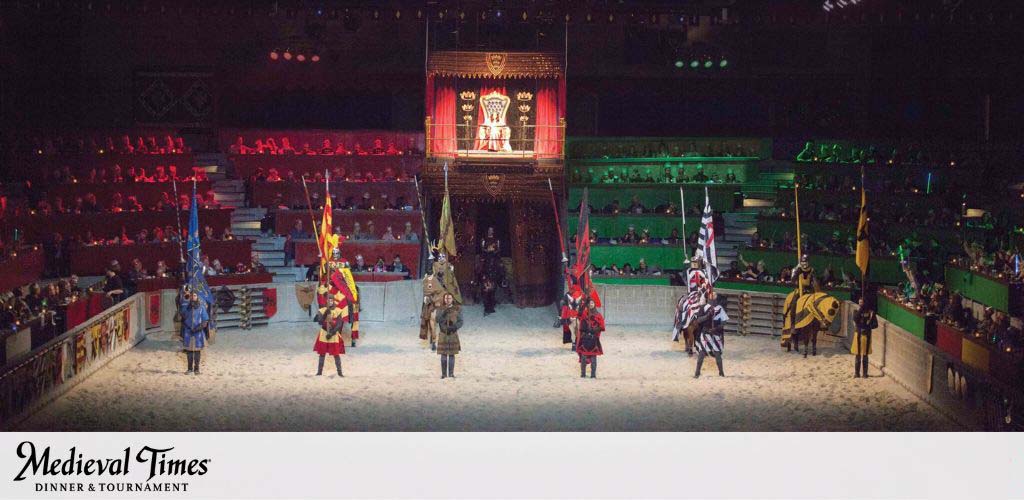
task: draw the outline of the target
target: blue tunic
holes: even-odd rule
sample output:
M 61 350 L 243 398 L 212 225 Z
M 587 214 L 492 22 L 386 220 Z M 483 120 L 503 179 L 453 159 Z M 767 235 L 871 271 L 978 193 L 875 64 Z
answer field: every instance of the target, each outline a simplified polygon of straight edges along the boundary
M 194 306 L 192 303 L 186 300 L 182 300 L 181 305 L 182 329 L 182 339 L 183 345 L 186 350 L 202 350 L 205 346 L 205 331 L 209 321 L 209 315 L 205 305 L 200 302 Z

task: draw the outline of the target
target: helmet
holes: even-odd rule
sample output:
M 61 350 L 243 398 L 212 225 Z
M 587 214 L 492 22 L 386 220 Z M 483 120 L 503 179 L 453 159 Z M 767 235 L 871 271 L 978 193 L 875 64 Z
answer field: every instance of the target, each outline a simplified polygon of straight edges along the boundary
M 332 249 L 332 253 L 331 258 L 334 260 L 339 260 L 341 259 L 341 255 L 340 248 L 336 247 Z
M 696 255 L 695 255 L 691 258 L 690 263 L 690 267 L 693 269 L 698 269 L 700 268 L 702 264 L 702 260 L 700 256 Z
M 807 254 L 803 254 L 802 256 L 801 254 L 799 266 L 804 269 L 810 268 L 809 267 L 809 262 Z

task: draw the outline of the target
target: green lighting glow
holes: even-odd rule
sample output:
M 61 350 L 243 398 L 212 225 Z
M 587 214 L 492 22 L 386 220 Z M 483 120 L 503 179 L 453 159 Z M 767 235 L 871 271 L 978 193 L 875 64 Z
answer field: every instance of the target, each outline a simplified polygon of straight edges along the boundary
M 683 68 L 685 64 L 683 60 L 676 60 L 674 64 L 676 68 Z
M 704 65 L 705 68 L 711 68 L 713 64 L 712 61 L 709 60 L 705 62 Z
M 720 67 L 724 68 L 725 67 L 728 65 L 728 60 L 726 59 L 724 59 L 720 61 Z
M 699 66 L 699 61 L 695 60 L 690 63 L 690 67 L 693 68 L 698 68 Z

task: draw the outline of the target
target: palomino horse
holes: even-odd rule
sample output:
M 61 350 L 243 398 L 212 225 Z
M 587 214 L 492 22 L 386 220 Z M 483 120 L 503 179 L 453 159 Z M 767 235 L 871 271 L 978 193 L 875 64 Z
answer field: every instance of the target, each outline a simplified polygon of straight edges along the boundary
M 781 343 L 789 351 L 794 348 L 799 354 L 799 341 L 802 337 L 804 344 L 804 356 L 807 357 L 809 343 L 812 355 L 816 355 L 816 344 L 818 332 L 829 328 L 837 315 L 839 310 L 839 300 L 824 293 L 808 293 L 798 297 L 797 291 L 793 291 L 785 298 L 782 336 Z

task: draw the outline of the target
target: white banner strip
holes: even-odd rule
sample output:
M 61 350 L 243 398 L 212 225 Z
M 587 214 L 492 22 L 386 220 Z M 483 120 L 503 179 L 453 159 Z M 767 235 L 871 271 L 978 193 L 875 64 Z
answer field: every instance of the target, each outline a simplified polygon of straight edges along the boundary
M 217 433 L 8 433 L 0 435 L 0 498 L 657 498 L 1022 498 L 1024 485 L 1018 472 L 1024 441 L 1017 434 L 831 433 L 808 434 L 756 433 L 624 433 L 620 434 L 516 433 Z

